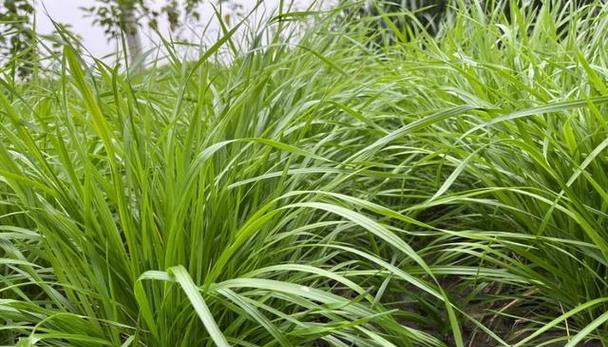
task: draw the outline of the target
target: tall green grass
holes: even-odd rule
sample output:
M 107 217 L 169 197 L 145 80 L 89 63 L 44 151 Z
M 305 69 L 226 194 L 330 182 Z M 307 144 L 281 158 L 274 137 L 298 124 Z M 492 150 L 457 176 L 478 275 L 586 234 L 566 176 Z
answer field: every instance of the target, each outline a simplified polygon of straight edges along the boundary
M 253 34 L 248 46 L 228 66 L 212 61 L 213 54 L 232 43 L 230 31 L 195 62 L 181 61 L 175 54 L 167 66 L 153 66 L 134 74 L 98 61 L 88 68 L 72 48 L 66 47 L 57 74 L 25 83 L 2 80 L 0 100 L 0 344 L 24 346 L 477 346 L 608 345 L 607 197 L 608 8 L 599 1 L 577 9 L 570 3 L 548 3 L 538 9 L 499 4 L 494 8 L 454 3 L 433 37 L 418 26 L 416 33 L 396 32 L 391 17 L 409 14 L 387 13 L 354 22 L 343 19 L 343 8 L 321 13 L 282 14 Z M 289 33 L 300 19 L 315 22 L 295 44 Z M 276 30 L 278 21 L 281 32 L 270 41 L 260 38 Z M 369 34 L 379 20 L 387 27 Z M 378 39 L 387 34 L 398 41 Z

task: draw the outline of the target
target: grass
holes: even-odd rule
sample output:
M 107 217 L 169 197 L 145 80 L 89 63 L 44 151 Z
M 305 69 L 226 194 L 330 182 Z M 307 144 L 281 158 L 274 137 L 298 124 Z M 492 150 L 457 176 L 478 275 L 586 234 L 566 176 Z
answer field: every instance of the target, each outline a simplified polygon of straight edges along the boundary
M 231 65 L 221 66 L 211 60 L 214 52 L 232 43 L 229 35 L 204 52 L 196 63 L 172 59 L 168 66 L 151 65 L 143 72 L 132 74 L 99 61 L 87 68 L 72 48 L 66 46 L 58 72 L 46 79 L 17 83 L 3 79 L 0 98 L 0 344 L 26 346 L 502 346 L 606 346 L 608 333 L 607 136 L 608 8 L 598 1 L 574 10 L 569 2 L 537 9 L 511 6 L 507 17 L 504 11 L 454 3 L 435 37 L 418 28 L 396 32 L 389 13 L 351 22 L 338 10 L 306 15 L 314 21 L 295 46 L 288 35 L 304 14 L 293 14 L 272 42 L 252 39 Z M 270 24 L 252 33 L 263 35 L 277 28 Z

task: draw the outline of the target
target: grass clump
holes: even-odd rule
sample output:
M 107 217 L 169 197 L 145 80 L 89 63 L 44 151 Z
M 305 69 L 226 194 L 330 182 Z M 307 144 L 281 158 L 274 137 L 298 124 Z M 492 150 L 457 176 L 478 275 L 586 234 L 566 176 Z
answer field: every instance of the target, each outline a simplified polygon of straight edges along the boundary
M 574 10 L 568 3 L 548 3 L 539 7 L 497 6 L 491 9 L 453 3 L 434 37 L 419 28 L 416 36 L 394 30 L 391 17 L 408 13 L 385 13 L 355 22 L 343 21 L 341 8 L 316 15 L 314 24 L 296 44 L 279 34 L 268 45 L 256 40 L 228 66 L 219 66 L 208 59 L 229 37 L 207 50 L 196 64 L 173 59 L 167 67 L 150 66 L 144 73 L 129 74 L 99 61 L 87 69 L 69 46 L 64 51 L 62 69 L 50 79 L 18 84 L 2 82 L 0 118 L 0 342 L 7 345 L 148 346 L 351 346 L 606 345 L 608 315 L 606 219 L 608 206 L 606 169 L 607 37 L 608 8 L 598 0 Z M 386 29 L 368 30 L 384 20 Z

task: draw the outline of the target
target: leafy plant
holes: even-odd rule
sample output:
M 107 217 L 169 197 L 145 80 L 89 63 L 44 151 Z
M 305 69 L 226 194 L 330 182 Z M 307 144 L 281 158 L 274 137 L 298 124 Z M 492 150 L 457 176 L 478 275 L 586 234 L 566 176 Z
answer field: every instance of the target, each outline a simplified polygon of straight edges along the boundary
M 399 30 L 391 33 L 397 40 L 377 40 L 387 32 L 371 32 L 377 18 L 344 19 L 344 8 L 279 14 L 248 36 L 255 38 L 228 63 L 216 57 L 223 45 L 234 47 L 235 27 L 193 62 L 180 61 L 167 42 L 171 64 L 163 66 L 153 61 L 143 73 L 127 74 L 100 61 L 86 68 L 73 48 L 65 46 L 62 68 L 47 78 L 16 85 L 2 84 L 0 99 L 0 343 L 25 345 L 222 346 L 528 346 L 608 344 L 606 197 L 608 77 L 606 46 L 608 5 L 597 1 L 573 11 L 567 6 L 511 7 L 512 21 L 499 6 L 491 10 L 464 5 L 447 14 L 438 33 L 407 38 Z M 292 37 L 304 26 L 308 28 L 295 45 Z M 260 39 L 281 29 L 273 41 Z

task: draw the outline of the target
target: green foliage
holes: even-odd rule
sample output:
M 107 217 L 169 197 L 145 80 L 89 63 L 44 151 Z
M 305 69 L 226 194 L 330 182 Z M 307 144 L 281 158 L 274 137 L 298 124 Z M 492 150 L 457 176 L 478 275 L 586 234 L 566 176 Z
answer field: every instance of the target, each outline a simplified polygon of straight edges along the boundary
M 324 13 L 309 12 L 283 13 L 250 36 L 256 38 L 228 65 L 212 59 L 226 45 L 237 46 L 231 30 L 195 62 L 181 62 L 174 53 L 168 66 L 151 65 L 140 74 L 127 74 L 98 60 L 93 67 L 84 67 L 76 51 L 66 46 L 57 75 L 20 85 L 0 87 L 0 344 L 26 346 L 530 346 L 608 344 L 608 194 L 608 139 L 608 5 L 597 1 L 572 11 L 569 3 L 538 8 L 511 6 L 509 19 L 502 10 L 462 6 L 447 14 L 437 35 L 411 36 L 391 24 L 372 32 L 378 18 L 343 19 L 344 7 Z M 289 40 L 300 19 L 311 25 L 296 44 Z M 282 31 L 267 46 L 259 38 L 276 31 L 278 21 Z M 390 33 L 395 40 L 377 40 Z
M 438 33 L 445 17 L 449 10 L 449 0 L 370 0 L 359 2 L 358 5 L 352 5 L 352 1 L 342 0 L 341 2 L 345 7 L 345 13 L 347 17 L 367 21 L 371 36 L 376 36 L 378 40 L 391 41 L 398 40 L 394 35 L 399 35 L 403 37 L 414 37 L 418 35 L 420 31 L 434 35 Z M 378 31 L 388 34 L 382 37 L 376 35 Z M 381 46 L 384 42 L 378 42 Z M 387 31 L 388 28 L 392 29 Z
M 32 22 L 34 9 L 30 0 L 3 0 L 0 4 L 0 62 L 11 71 L 12 76 L 23 78 L 29 76 L 32 72 L 32 61 L 35 55 L 35 36 L 33 31 Z

